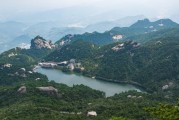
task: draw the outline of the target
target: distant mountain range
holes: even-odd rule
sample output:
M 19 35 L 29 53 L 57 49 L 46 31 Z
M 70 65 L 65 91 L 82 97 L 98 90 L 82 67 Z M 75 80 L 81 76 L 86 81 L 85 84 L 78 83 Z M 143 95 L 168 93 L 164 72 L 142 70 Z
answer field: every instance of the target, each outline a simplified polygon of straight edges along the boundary
M 38 20 L 36 22 L 29 24 L 28 22 L 26 23 L 11 21 L 0 23 L 0 52 L 1 52 L 10 48 L 17 46 L 22 43 L 29 44 L 31 39 L 36 36 L 38 35 L 42 36 L 47 39 L 54 41 L 56 41 L 60 39 L 62 37 L 68 34 L 81 34 L 87 32 L 92 32 L 94 31 L 103 32 L 117 26 L 127 26 L 132 24 L 136 22 L 137 20 L 142 19 L 145 17 L 143 16 L 136 16 L 132 17 L 128 17 L 118 20 L 113 21 L 99 22 L 95 24 L 94 25 L 95 22 L 91 25 L 86 26 L 82 25 L 79 23 L 72 22 L 72 21 L 67 24 L 63 24 L 62 22 L 58 21 L 46 21 L 44 18 L 44 22 L 37 22 Z M 42 14 L 41 16 L 40 14 L 41 18 L 43 18 Z M 43 16 L 47 16 L 47 14 Z M 56 14 L 58 13 L 59 15 L 58 11 Z M 71 20 L 73 19 L 68 19 Z
M 147 19 L 143 19 L 145 20 L 140 20 L 135 23 L 129 27 L 116 27 L 110 30 L 103 33 L 96 32 L 90 33 L 79 34 L 73 35 L 68 35 L 64 37 L 59 41 L 57 41 L 57 44 L 65 43 L 69 43 L 69 41 L 82 40 L 94 43 L 94 44 L 103 45 L 111 43 L 118 41 L 128 40 L 134 38 L 135 38 L 134 40 L 138 42 L 145 42 L 145 40 L 139 40 L 139 37 L 136 38 L 132 36 L 134 36 L 138 35 L 139 36 L 145 36 L 145 37 L 149 35 L 152 36 L 151 34 L 157 35 L 157 36 L 161 37 L 160 34 L 155 34 L 155 32 L 166 29 L 177 28 L 179 27 L 179 24 L 176 23 L 169 19 L 164 19 L 158 20 L 154 22 L 151 22 Z M 163 32 L 165 32 L 164 30 Z M 162 32 L 161 34 L 163 34 Z
M 58 40 L 63 41 L 61 40 L 67 41 L 63 38 L 65 38 L 69 39 L 68 34 L 72 34 L 73 36 L 71 40 L 83 39 L 91 41 L 93 41 L 95 38 L 96 44 L 106 44 L 111 43 L 117 40 L 118 42 L 118 36 L 119 38 L 121 34 L 122 39 L 132 38 L 132 35 L 137 35 L 145 33 L 145 34 L 148 33 L 156 31 L 160 29 L 169 28 L 173 28 L 178 26 L 178 24 L 168 19 L 163 20 L 159 20 L 155 22 L 150 22 L 148 19 L 142 20 L 145 17 L 140 15 L 140 16 L 127 17 L 125 18 L 111 21 L 101 22 L 97 22 L 99 23 L 89 25 L 85 27 L 71 26 L 62 27 L 59 23 L 55 22 L 43 22 L 31 25 L 18 22 L 14 22 L 12 21 L 10 22 L 0 23 L 0 41 L 1 39 L 0 45 L 1 49 L 0 50 L 2 52 L 7 49 L 11 48 L 25 44 L 29 46 L 28 44 L 30 44 L 30 40 L 34 37 L 38 35 L 42 36 L 45 38 L 54 42 Z M 100 32 L 104 32 L 105 33 L 100 33 Z M 63 36 L 67 35 L 66 37 Z M 93 32 L 96 31 L 98 32 Z M 84 33 L 87 32 L 89 33 Z
M 100 32 L 104 32 L 111 29 L 115 27 L 128 27 L 133 24 L 139 20 L 142 20 L 146 18 L 145 16 L 141 15 L 137 16 L 131 16 L 120 19 L 108 21 L 100 22 L 93 24 L 88 25 L 86 28 L 87 29 L 86 32 L 93 32 L 95 31 Z

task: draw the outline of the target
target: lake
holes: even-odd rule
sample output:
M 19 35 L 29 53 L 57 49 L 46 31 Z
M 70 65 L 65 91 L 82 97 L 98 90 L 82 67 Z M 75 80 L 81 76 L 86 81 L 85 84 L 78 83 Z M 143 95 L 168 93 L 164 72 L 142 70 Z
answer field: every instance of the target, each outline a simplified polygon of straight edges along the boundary
M 142 91 L 136 87 L 132 85 L 127 84 L 123 84 L 108 82 L 100 80 L 98 80 L 87 77 L 80 75 L 72 74 L 68 74 L 56 69 L 47 69 L 39 67 L 34 71 L 41 73 L 41 74 L 45 74 L 48 78 L 49 80 L 53 80 L 58 83 L 62 83 L 67 85 L 71 87 L 74 85 L 78 85 L 82 84 L 94 89 L 102 91 L 106 93 L 106 97 L 112 96 L 117 93 L 120 93 L 126 91 L 133 90 Z

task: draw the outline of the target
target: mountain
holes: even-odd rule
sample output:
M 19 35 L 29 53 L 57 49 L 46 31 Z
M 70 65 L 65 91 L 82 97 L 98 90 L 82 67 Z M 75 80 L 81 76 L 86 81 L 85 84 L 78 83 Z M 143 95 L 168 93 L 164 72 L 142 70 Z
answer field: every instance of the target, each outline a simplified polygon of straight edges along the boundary
M 9 50 L 7 49 L 13 48 L 11 47 L 7 44 L 15 38 L 19 36 L 23 33 L 27 26 L 26 24 L 20 22 L 14 21 L 8 21 L 6 22 L 1 22 L 0 25 L 0 53 L 4 51 L 5 50 Z
M 162 38 L 169 37 L 173 36 L 171 37 L 179 37 L 179 35 L 177 34 L 179 31 L 179 27 L 175 27 L 177 28 L 162 29 L 158 31 L 144 34 L 137 35 L 133 35 L 133 36 L 127 38 L 127 39 L 137 41 L 141 43 L 144 43 L 153 39 Z
M 178 38 L 168 38 L 160 40 L 158 39 L 149 42 L 144 45 L 140 45 L 134 42 L 130 41 L 122 43 L 116 43 L 101 47 L 84 41 L 75 41 L 52 52 L 52 54 L 43 54 L 48 49 L 36 49 L 32 48 L 27 50 L 18 48 L 7 51 L 1 54 L 0 57 L 0 110 L 1 115 L 0 118 L 29 120 L 34 119 L 42 119 L 46 120 L 51 119 L 68 119 L 72 120 L 99 119 L 108 120 L 117 118 L 122 119 L 136 119 L 140 120 L 147 119 L 154 119 L 155 117 L 151 116 L 148 111 L 153 112 L 153 110 L 159 103 L 172 104 L 172 107 L 166 107 L 172 109 L 176 105 L 175 100 L 178 96 L 177 80 L 169 78 L 175 78 L 176 74 L 174 70 L 178 71 L 178 65 L 177 61 L 179 40 Z M 131 80 L 135 80 L 145 86 L 153 88 L 154 87 L 158 87 L 160 91 L 155 91 L 158 93 L 152 93 L 129 91 L 106 98 L 103 92 L 92 89 L 83 85 L 75 85 L 72 87 L 68 87 L 67 85 L 56 83 L 53 81 L 49 81 L 46 76 L 33 71 L 34 67 L 38 61 L 42 60 L 44 57 L 53 60 L 55 54 L 58 58 L 56 61 L 68 60 L 74 58 L 80 62 L 85 68 L 84 75 L 92 75 L 98 77 L 97 75 L 101 75 L 115 78 L 121 77 L 120 81 L 126 80 L 130 82 L 130 75 L 135 77 Z M 41 41 L 47 41 L 39 36 L 38 36 L 31 41 L 40 39 Z M 97 115 L 91 117 L 88 115 L 91 111 Z M 160 65 L 165 66 L 166 64 L 166 67 L 159 69 Z M 167 80 L 165 80 L 161 77 L 165 75 Z M 145 77 L 145 75 L 151 76 L 147 79 Z M 172 118 L 177 114 L 171 114 Z M 157 67 L 159 71 L 153 70 Z M 126 79 L 122 79 L 123 76 L 127 77 Z M 170 53 L 171 57 L 167 57 Z M 145 67 L 143 63 L 147 63 Z M 163 85 L 165 89 L 162 91 Z M 162 72 L 161 70 L 168 70 Z M 151 71 L 150 75 L 147 74 Z M 150 79 L 156 77 L 156 79 Z M 141 107 L 146 109 L 141 109 Z M 171 111 L 167 109 L 167 111 Z M 147 59 L 152 58 L 154 59 Z
M 176 93 L 177 93 L 178 89 L 178 75 L 179 63 L 178 65 L 179 58 L 178 54 L 179 36 L 177 35 L 179 28 L 170 28 L 168 29 L 162 29 L 161 31 L 155 32 L 156 36 L 150 39 L 148 38 L 147 42 L 141 44 L 137 42 L 130 40 L 131 41 L 117 42 L 112 44 L 101 46 L 96 45 L 90 42 L 90 43 L 84 40 L 75 40 L 67 44 L 52 52 L 52 53 L 45 57 L 45 61 L 55 61 L 57 62 L 68 61 L 71 59 L 75 59 L 78 61 L 80 61 L 85 70 L 81 73 L 88 76 L 94 76 L 98 79 L 106 80 L 107 81 L 111 81 L 134 84 L 144 88 L 145 90 L 150 91 L 156 91 L 160 92 L 164 89 L 163 86 L 168 86 L 166 91 L 171 92 L 171 94 L 165 92 L 164 95 L 169 96 L 175 98 L 179 97 Z
M 179 27 L 179 25 L 176 23 L 168 19 L 164 19 L 153 22 L 151 22 L 147 19 L 143 19 L 145 20 L 140 20 L 135 23 L 129 27 L 116 27 L 110 30 L 103 33 L 96 32 L 90 33 L 78 34 L 74 35 L 68 35 L 64 37 L 60 40 L 55 43 L 60 44 L 61 44 L 61 42 L 69 43 L 69 41 L 81 40 L 85 40 L 86 41 L 91 42 L 98 45 L 104 45 L 116 42 L 116 41 L 127 40 L 133 36 L 139 35 L 143 35 L 146 36 L 151 33 L 154 33 L 160 30 L 170 28 L 174 28 Z M 136 42 L 139 42 L 141 41 L 137 41 L 137 39 L 136 38 Z M 161 21 L 163 21 L 162 23 L 161 25 Z M 70 38 L 68 37 L 70 36 Z M 144 43 L 144 40 L 143 41 Z
M 134 36 L 136 35 L 140 35 L 154 32 L 164 29 L 172 28 L 176 28 L 179 27 L 179 24 L 176 23 L 169 19 L 164 19 L 158 20 L 154 22 L 151 22 L 147 19 L 143 19 L 145 20 L 140 20 L 135 23 L 128 28 L 122 28 L 116 27 L 111 30 L 111 32 L 118 33 L 120 32 L 121 33 L 128 37 Z
M 31 67 L 36 64 L 55 49 L 55 45 L 50 41 L 48 41 L 42 37 L 38 36 L 35 37 L 35 38 L 31 40 L 31 44 L 27 46 L 27 45 L 26 44 L 22 44 L 21 47 L 17 47 L 4 52 L 0 54 L 0 64 L 9 64 L 17 66 L 23 66 L 28 68 Z M 26 46 L 27 47 L 29 48 L 27 50 Z
M 178 28 L 159 29 L 159 31 L 150 33 L 156 36 L 141 44 L 131 40 L 121 41 L 102 46 L 83 40 L 75 40 L 68 42 L 68 44 L 60 46 L 54 49 L 50 49 L 53 44 L 42 37 L 38 36 L 31 40 L 31 48 L 27 49 L 15 48 L 0 54 L 0 115 L 0 119 L 23 119 L 21 120 L 42 119 L 47 120 L 52 119 L 56 120 L 62 118 L 66 120 L 80 120 L 91 119 L 102 120 L 129 119 L 134 119 L 138 120 L 163 118 L 171 120 L 177 120 L 179 115 L 175 113 L 178 111 L 176 100 L 178 97 L 179 87 L 179 62 L 179 43 Z M 73 87 L 69 87 L 63 84 L 59 84 L 48 80 L 46 76 L 33 71 L 35 65 L 37 65 L 39 61 L 52 61 L 56 62 L 69 61 L 77 61 L 79 65 L 83 66 L 83 70 L 75 69 L 72 72 L 78 73 L 90 77 L 94 77 L 105 81 L 116 82 L 113 84 L 122 83 L 130 83 L 144 89 L 145 92 L 128 91 L 106 98 L 103 92 L 92 89 L 83 85 L 74 85 Z M 64 70 L 63 68 L 59 67 L 57 68 L 69 72 L 68 68 Z M 74 35 L 69 35 L 68 40 Z M 144 38 L 143 33 L 140 39 Z M 137 33 L 136 39 L 139 37 Z M 122 36 L 115 36 L 119 38 Z
M 100 22 L 88 25 L 89 26 L 78 26 L 78 23 L 69 25 L 65 27 L 66 26 L 59 25 L 59 23 L 53 22 L 44 22 L 36 24 L 30 27 L 26 30 L 26 33 L 32 36 L 39 34 L 39 35 L 51 40 L 56 41 L 63 37 L 64 36 L 70 34 L 82 34 L 86 32 L 93 32 L 95 31 L 100 32 L 104 32 L 104 31 L 112 29 L 114 27 L 118 27 L 116 26 L 122 27 L 126 27 L 131 25 L 136 22 L 138 21 L 136 20 L 144 19 L 144 16 L 132 16 L 130 17 L 126 17 L 118 20 L 110 21 Z
M 27 35 L 21 35 L 17 37 L 16 37 L 12 40 L 5 44 L 9 44 L 8 45 L 9 48 L 13 48 L 18 47 L 23 44 L 30 45 L 31 36 Z
M 21 35 L 25 28 L 27 27 L 26 24 L 20 22 L 12 21 L 8 21 L 6 22 L 0 23 L 0 31 L 1 35 L 10 39 L 11 38 Z
M 94 32 L 92 31 L 104 32 L 111 29 L 115 27 L 128 27 L 130 26 L 139 20 L 141 20 L 145 18 L 145 16 L 141 15 L 137 16 L 130 16 L 123 18 L 115 20 L 110 21 L 106 21 L 93 24 L 88 25 L 86 28 L 86 32 Z
M 34 49 L 39 49 L 43 48 L 52 49 L 56 46 L 51 42 L 53 41 L 48 41 L 43 38 L 39 36 L 37 36 L 33 39 L 31 41 L 31 37 L 28 35 L 22 35 L 15 38 L 15 39 L 6 43 L 3 43 L 1 49 L 2 52 L 8 49 L 10 49 L 18 47 L 24 49 L 29 49 L 31 47 Z M 7 44 L 9 45 L 6 45 Z
M 55 45 L 51 42 L 53 41 L 48 41 L 43 38 L 44 37 L 36 36 L 35 38 L 31 40 L 31 44 L 30 48 L 33 49 L 54 49 L 55 47 Z
M 36 21 L 35 23 L 31 23 L 31 24 L 26 21 L 23 21 L 27 23 L 26 24 L 19 22 L 14 21 L 10 21 L 2 23 L 0 23 L 0 31 L 1 31 L 0 36 L 1 44 L 7 42 L 12 43 L 8 41 L 13 41 L 13 46 L 10 45 L 6 47 L 2 47 L 5 45 L 3 44 L 1 48 L 2 49 L 3 48 L 6 50 L 17 46 L 22 43 L 20 43 L 18 42 L 22 40 L 22 37 L 25 37 L 23 43 L 29 44 L 29 40 L 37 35 L 43 36 L 43 37 L 53 41 L 54 42 L 58 40 L 64 36 L 68 34 L 81 34 L 87 32 L 99 31 L 97 32 L 105 31 L 117 26 L 126 26 L 133 23 L 138 19 L 142 19 L 144 17 L 142 16 L 136 16 L 132 17 L 128 17 L 118 20 L 106 22 L 101 22 L 95 23 L 95 22 L 91 24 L 86 27 L 85 26 L 81 27 L 75 26 L 73 25 L 80 24 L 84 24 L 82 23 L 77 23 L 73 22 L 68 24 L 63 24 L 58 20 L 50 20 Z M 59 12 L 52 11 L 56 14 Z M 105 27 L 103 26 L 108 26 L 109 23 L 109 27 Z M 41 16 L 40 14 L 41 18 L 43 18 L 42 14 Z M 44 15 L 45 18 L 48 15 Z M 59 16 L 58 14 L 56 17 Z M 50 13 L 51 12 L 47 13 L 50 14 Z M 111 23 L 112 25 L 112 26 L 110 25 Z M 11 29 L 6 29 L 9 28 Z M 17 45 L 16 43 L 17 41 Z
M 57 41 L 58 40 L 64 36 L 65 36 L 69 34 L 80 34 L 84 33 L 86 29 L 85 28 L 75 27 L 54 27 L 52 28 L 48 31 L 49 32 L 43 35 L 43 36 L 48 39 L 53 40 L 53 42 Z
M 138 22 L 137 22 L 130 27 L 135 28 L 148 28 L 156 30 L 155 29 L 157 30 L 163 28 L 172 28 L 178 26 L 178 24 L 169 19 L 161 19 L 154 22 L 151 22 L 147 19 L 143 19 L 145 20 L 138 20 Z
M 94 51 L 98 48 L 95 45 L 84 41 L 76 40 L 78 41 L 75 41 L 71 44 L 65 46 L 60 49 L 58 49 L 54 51 L 45 58 L 48 61 L 62 61 L 69 60 L 73 58 L 74 59 L 87 59 L 92 57 L 94 53 Z
M 160 29 L 161 28 L 162 29 L 166 28 L 173 27 L 177 24 L 168 19 L 156 21 L 155 23 L 148 20 L 148 23 L 146 23 L 146 26 L 141 26 L 140 29 L 137 26 L 137 24 L 142 24 L 140 25 L 144 24 L 140 21 L 129 28 L 124 28 L 122 27 L 127 27 L 139 19 L 143 19 L 145 17 L 143 16 L 130 16 L 132 17 L 128 17 L 116 20 L 103 22 L 93 23 L 87 26 L 79 27 L 82 23 L 72 23 L 64 25 L 62 24 L 58 21 L 48 21 L 40 22 L 33 24 L 25 24 L 18 22 L 13 21 L 4 23 L 1 24 L 3 24 L 1 28 L 7 32 L 2 31 L 0 37 L 1 41 L 0 46 L 1 46 L 1 50 L 0 51 L 3 51 L 17 46 L 21 46 L 22 43 L 25 44 L 30 44 L 29 40 L 37 35 L 43 36 L 43 37 L 53 41 L 54 42 L 58 40 L 64 36 L 70 34 L 77 34 L 76 38 L 73 39 L 85 39 L 94 42 L 98 39 L 100 41 L 95 43 L 97 44 L 102 44 L 102 45 L 110 43 L 120 39 L 112 39 L 114 38 L 122 36 L 124 39 L 132 35 L 131 33 L 135 33 L 133 35 L 147 33 L 154 32 Z M 89 34 L 92 32 L 96 30 L 95 34 Z M 87 36 L 83 33 L 90 32 Z M 107 30 L 113 28 L 114 26 L 115 28 L 109 31 L 106 31 Z M 104 31 L 105 31 L 104 36 L 104 38 L 102 33 Z M 8 28 L 8 27 L 12 29 L 7 29 L 7 31 L 4 29 Z M 15 31 L 17 32 L 12 32 L 11 30 Z M 6 45 L 3 43 L 7 42 Z M 85 35 L 80 35 L 80 34 L 84 34 Z M 95 38 L 96 40 L 92 40 Z M 19 41 L 23 41 L 23 42 L 19 42 Z M 74 26 L 77 25 L 79 26 Z M 105 41 L 104 43 L 102 42 Z
M 151 36 L 147 38 L 149 38 L 152 36 L 159 35 L 154 33 L 162 29 L 173 28 L 178 26 L 178 24 L 174 22 L 169 19 L 164 19 L 153 22 L 151 22 L 147 19 L 143 20 L 140 20 L 134 24 L 129 27 L 116 27 L 110 30 L 103 33 L 96 32 L 90 33 L 83 33 L 86 31 L 91 31 L 94 29 L 98 29 L 96 28 L 103 29 L 103 23 L 102 25 L 91 28 L 88 26 L 84 28 L 74 27 L 60 27 L 58 23 L 54 22 L 42 22 L 32 25 L 28 26 L 22 23 L 13 21 L 0 24 L 3 31 L 0 36 L 1 40 L 0 47 L 1 45 L 1 49 L 0 51 L 2 51 L 18 46 L 22 46 L 22 44 L 29 46 L 30 43 L 30 39 L 34 37 L 38 34 L 54 42 L 63 36 L 67 35 L 67 36 L 62 38 L 58 43 L 57 41 L 58 44 L 65 41 L 68 43 L 67 41 L 80 40 L 78 39 L 85 40 L 86 40 L 99 45 L 104 45 L 115 42 L 120 40 L 124 40 L 131 39 L 138 42 L 145 42 L 143 38 L 149 36 Z M 112 22 L 113 23 L 118 23 L 113 25 L 115 25 L 123 23 L 125 23 L 121 21 L 125 21 L 129 20 L 134 21 L 138 18 L 142 17 L 144 16 L 136 16 L 132 17 L 128 17 L 121 20 L 117 20 Z M 76 34 L 69 38 L 67 34 Z M 11 30 L 15 31 L 17 32 L 11 32 L 13 31 Z M 142 40 L 139 39 L 142 38 Z M 11 29 L 6 29 L 9 28 Z
M 42 30 L 35 29 L 37 30 L 36 34 L 38 34 L 46 38 L 51 40 L 56 41 L 65 36 L 69 34 L 82 34 L 86 32 L 93 32 L 95 31 L 100 32 L 104 32 L 104 31 L 112 29 L 112 28 L 117 26 L 122 27 L 126 27 L 131 25 L 136 22 L 136 21 L 144 18 L 144 16 L 130 16 L 132 17 L 128 17 L 117 20 L 112 21 L 108 21 L 102 22 L 91 24 L 85 27 L 86 26 L 81 27 L 75 26 L 77 27 L 69 27 L 71 26 L 67 27 L 52 27 L 47 31 L 43 33 L 40 31 L 44 31 Z M 38 27 L 42 29 L 44 27 Z

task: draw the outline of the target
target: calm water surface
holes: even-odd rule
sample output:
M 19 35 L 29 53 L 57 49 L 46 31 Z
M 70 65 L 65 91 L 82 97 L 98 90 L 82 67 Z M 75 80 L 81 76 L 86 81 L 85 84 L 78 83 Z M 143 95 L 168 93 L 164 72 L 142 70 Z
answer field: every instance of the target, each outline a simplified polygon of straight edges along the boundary
M 79 85 L 82 84 L 92 88 L 98 90 L 105 92 L 107 97 L 112 96 L 116 93 L 119 93 L 130 90 L 134 90 L 141 91 L 138 88 L 132 85 L 125 84 L 121 84 L 109 82 L 98 80 L 86 77 L 81 75 L 71 74 L 67 74 L 59 70 L 53 69 L 52 69 L 39 68 L 34 71 L 38 72 L 47 75 L 47 76 L 49 80 L 53 80 L 58 83 L 62 83 L 67 85 L 71 87 L 71 86 L 75 85 Z

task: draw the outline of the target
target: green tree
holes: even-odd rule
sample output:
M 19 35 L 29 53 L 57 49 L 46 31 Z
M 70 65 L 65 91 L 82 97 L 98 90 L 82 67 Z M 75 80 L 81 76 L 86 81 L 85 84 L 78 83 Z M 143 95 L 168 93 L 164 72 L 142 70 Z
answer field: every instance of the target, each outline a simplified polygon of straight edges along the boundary
M 129 120 L 127 118 L 119 117 L 113 117 L 108 120 Z
M 161 104 L 155 107 L 151 107 L 146 109 L 146 111 L 148 111 L 153 117 L 158 119 L 161 120 L 179 120 L 179 107 L 174 105 L 166 104 Z

